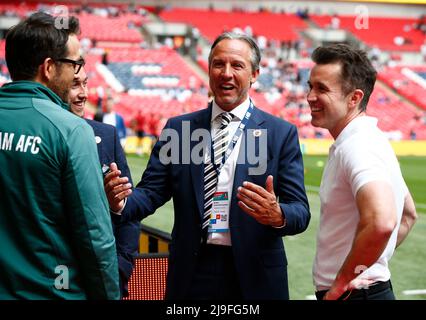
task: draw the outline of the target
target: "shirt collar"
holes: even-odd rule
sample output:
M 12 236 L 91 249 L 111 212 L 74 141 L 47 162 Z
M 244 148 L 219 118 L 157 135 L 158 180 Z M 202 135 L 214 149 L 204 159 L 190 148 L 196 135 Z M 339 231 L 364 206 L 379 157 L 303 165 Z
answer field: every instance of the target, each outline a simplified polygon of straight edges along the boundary
M 367 116 L 361 116 L 352 120 L 341 132 L 337 138 L 333 145 L 335 148 L 342 144 L 343 142 L 356 133 L 361 131 L 365 131 L 369 128 L 376 127 L 377 125 L 378 119 L 373 117 Z
M 64 109 L 69 111 L 69 105 L 61 100 L 61 98 L 54 92 L 50 89 L 44 85 L 38 82 L 34 81 L 22 80 L 7 83 L 2 86 L 0 92 L 0 97 L 21 97 L 38 98 L 52 101 L 54 103 L 60 106 Z
M 234 116 L 233 121 L 237 120 L 240 121 L 242 120 L 250 105 L 250 100 L 248 96 L 247 99 L 241 104 L 232 110 L 230 111 Z M 217 105 L 215 101 L 213 101 L 212 104 L 212 111 L 211 124 L 217 117 L 217 116 L 224 112 L 226 112 Z

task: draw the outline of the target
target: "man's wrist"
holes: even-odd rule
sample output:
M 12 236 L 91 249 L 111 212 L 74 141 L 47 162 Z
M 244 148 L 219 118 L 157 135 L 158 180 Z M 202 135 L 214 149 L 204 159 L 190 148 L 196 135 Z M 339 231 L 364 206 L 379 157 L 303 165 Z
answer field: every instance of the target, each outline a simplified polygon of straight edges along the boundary
M 283 216 L 282 219 L 282 224 L 281 222 L 280 226 L 272 226 L 273 228 L 280 229 L 285 227 L 286 225 L 286 220 Z
M 286 225 L 286 221 L 284 213 L 280 205 L 279 208 L 281 216 L 281 222 L 279 226 L 272 226 L 273 228 L 280 229 L 285 227 Z
M 110 208 L 110 213 L 117 215 L 121 215 L 121 214 L 125 207 L 127 202 L 127 198 L 125 198 L 124 201 L 122 208 L 117 211 L 115 211 Z

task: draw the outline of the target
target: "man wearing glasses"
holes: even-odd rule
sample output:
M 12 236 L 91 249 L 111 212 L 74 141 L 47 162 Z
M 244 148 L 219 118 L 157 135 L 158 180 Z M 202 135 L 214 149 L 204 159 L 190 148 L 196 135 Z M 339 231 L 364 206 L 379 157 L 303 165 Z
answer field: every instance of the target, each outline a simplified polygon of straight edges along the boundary
M 57 62 L 69 63 L 73 65 L 74 70 L 74 74 L 78 74 L 83 66 L 85 65 L 85 61 L 84 59 L 80 57 L 80 59 L 76 60 L 69 59 L 67 58 L 62 58 L 54 60 Z
M 85 63 L 84 59 L 80 58 L 77 60 L 67 58 L 52 59 L 52 63 L 57 67 L 60 72 L 56 72 L 52 78 L 52 81 L 46 84 L 48 88 L 55 92 L 63 101 L 67 101 L 69 90 L 72 84 L 73 79 L 75 74 L 77 74 Z M 77 45 L 73 40 L 70 46 Z M 69 79 L 71 74 L 72 76 L 70 81 Z
M 68 29 L 55 28 L 55 18 L 47 14 L 38 12 L 11 29 L 6 36 L 6 62 L 13 82 L 4 85 L 0 90 L 0 165 L 2 169 L 0 177 L 0 239 L 2 246 L 0 253 L 0 299 L 119 299 L 117 258 L 109 211 L 103 188 L 102 175 L 98 160 L 93 132 L 86 122 L 68 112 L 67 98 L 74 78 L 84 64 L 84 60 L 80 59 L 80 45 L 78 40 L 79 24 L 77 19 L 68 16 Z
M 137 218 L 127 221 L 121 221 L 120 215 L 111 214 L 118 258 L 118 263 L 120 283 L 120 292 L 122 297 L 128 297 L 128 282 L 132 273 L 139 246 L 140 222 Z M 132 184 L 131 174 L 129 169 L 124 151 L 121 145 L 117 130 L 114 126 L 94 120 L 85 119 L 94 131 L 100 165 L 107 169 L 112 162 L 116 163 L 122 172 L 121 177 L 128 177 L 128 183 Z M 74 79 L 72 87 L 69 92 L 69 97 L 68 102 L 70 106 L 70 110 L 76 115 L 83 118 L 85 111 L 85 106 L 88 96 L 88 77 L 84 68 L 81 68 L 78 73 L 74 75 Z

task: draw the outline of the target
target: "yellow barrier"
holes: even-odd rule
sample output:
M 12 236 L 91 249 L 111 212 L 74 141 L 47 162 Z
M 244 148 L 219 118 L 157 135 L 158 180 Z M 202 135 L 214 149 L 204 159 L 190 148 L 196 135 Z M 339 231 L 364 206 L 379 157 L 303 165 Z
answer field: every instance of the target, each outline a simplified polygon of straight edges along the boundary
M 154 143 L 154 139 L 150 137 L 147 137 L 139 138 L 135 136 L 130 136 L 126 138 L 126 143 L 124 149 L 127 154 L 143 154 L 150 155 L 152 147 L 153 147 Z
M 390 143 L 398 156 L 426 156 L 426 141 L 394 141 Z
M 300 143 L 302 154 L 311 155 L 328 155 L 329 149 L 333 142 L 333 140 L 329 139 L 300 139 Z
M 403 141 L 391 141 L 391 144 L 397 156 L 426 156 L 426 140 L 405 140 Z M 330 139 L 300 139 L 300 142 L 302 153 L 308 155 L 328 155 L 329 149 L 334 140 Z M 151 138 L 144 137 L 140 142 L 137 137 L 132 136 L 127 138 L 126 143 L 125 150 L 127 154 L 134 153 L 150 155 L 152 146 L 153 146 Z
M 169 253 L 169 244 L 171 241 L 171 236 L 167 233 L 155 228 L 150 227 L 143 224 L 141 224 L 141 231 L 139 241 L 139 254 L 160 253 Z
M 426 156 L 426 141 L 416 141 L 406 140 L 404 141 L 391 141 L 391 144 L 397 156 Z M 302 153 L 308 155 L 328 155 L 329 149 L 332 144 L 335 141 L 331 139 L 300 139 L 300 142 Z

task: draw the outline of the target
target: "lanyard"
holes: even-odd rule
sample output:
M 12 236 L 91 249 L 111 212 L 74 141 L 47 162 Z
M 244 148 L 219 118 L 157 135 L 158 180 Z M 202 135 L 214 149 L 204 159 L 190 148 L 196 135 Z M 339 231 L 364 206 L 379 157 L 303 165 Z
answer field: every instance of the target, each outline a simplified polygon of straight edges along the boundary
M 254 106 L 250 98 L 250 102 L 249 107 L 246 112 L 237 129 L 232 138 L 231 142 L 230 142 L 226 151 L 221 161 L 218 165 L 214 163 L 214 156 L 213 143 L 211 143 L 210 153 L 211 163 L 216 171 L 218 176 L 219 176 L 220 171 L 226 161 L 229 157 L 233 150 L 239 138 L 242 134 L 254 109 Z M 213 142 L 213 138 L 211 141 Z

